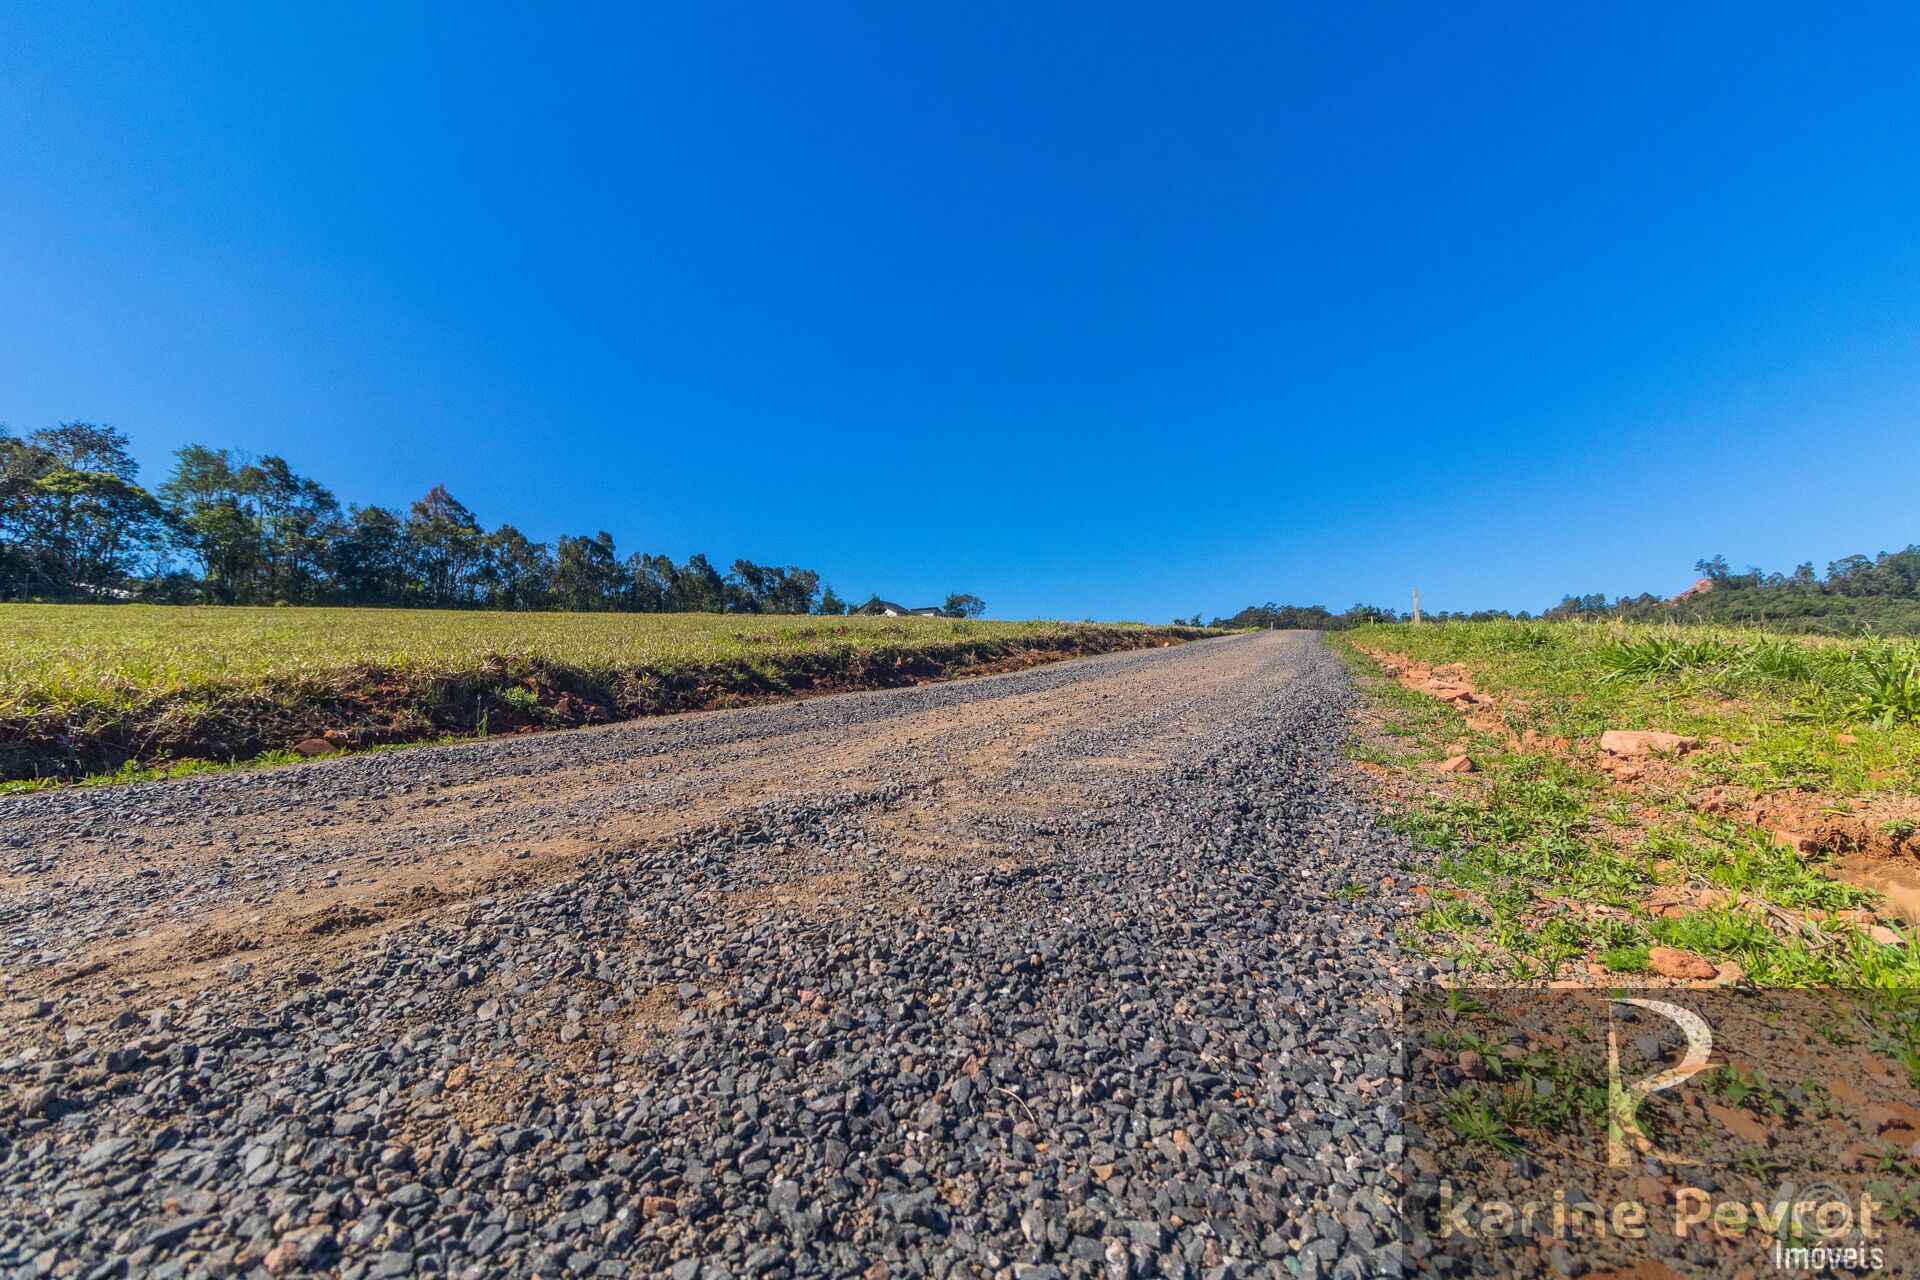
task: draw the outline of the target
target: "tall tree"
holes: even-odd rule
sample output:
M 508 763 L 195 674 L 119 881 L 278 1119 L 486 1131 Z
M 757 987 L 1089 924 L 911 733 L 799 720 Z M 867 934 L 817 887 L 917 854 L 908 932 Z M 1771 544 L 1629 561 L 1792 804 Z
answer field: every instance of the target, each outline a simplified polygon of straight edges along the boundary
M 669 609 L 680 571 L 668 556 L 635 553 L 626 560 L 629 607 L 639 612 L 662 612 Z
M 240 474 L 244 467 L 231 452 L 192 444 L 176 451 L 174 470 L 159 492 L 171 515 L 178 545 L 200 563 L 203 597 L 216 603 L 232 603 L 244 598 L 258 566 L 260 543 L 259 525 Z
M 482 577 L 489 607 L 514 610 L 526 610 L 546 607 L 551 595 L 555 569 L 555 560 L 544 544 L 533 542 L 512 525 L 504 525 L 485 538 Z
M 760 613 L 773 612 L 772 602 L 777 589 L 780 570 L 769 566 L 762 566 L 744 559 L 738 559 L 733 562 L 731 571 L 724 585 L 724 607 L 727 612 L 742 613 Z
M 618 608 L 625 594 L 627 579 L 615 552 L 612 536 L 603 530 L 593 538 L 564 536 L 558 542 L 553 578 L 553 598 L 559 608 L 575 612 L 604 611 Z
M 0 598 L 30 598 L 48 593 L 51 583 L 48 549 L 41 524 L 45 511 L 37 481 L 54 465 L 49 454 L 0 428 Z
M 341 506 L 330 490 L 313 480 L 297 475 L 282 457 L 268 456 L 238 474 L 244 491 L 253 499 L 259 538 L 259 558 L 263 572 L 255 595 L 264 602 L 297 603 L 318 599 L 324 591 L 329 573 L 327 560 L 331 542 L 341 530 Z
M 809 569 L 736 560 L 724 576 L 701 554 L 678 566 L 665 555 L 636 554 L 619 562 L 609 534 L 561 539 L 553 551 L 508 524 L 491 533 L 443 486 L 436 486 L 402 514 L 380 506 L 343 507 L 327 486 L 297 473 L 286 459 L 192 445 L 180 449 L 157 499 L 139 487 L 125 436 L 109 428 L 69 422 L 19 439 L 0 429 L 0 596 L 63 598 L 91 594 L 159 601 L 330 603 L 519 609 L 554 608 L 780 613 L 841 612 L 847 605 Z M 191 573 L 172 567 L 177 552 Z
M 984 614 L 985 602 L 979 597 L 970 593 L 950 593 L 946 598 L 941 613 L 950 618 L 977 618 Z
M 111 428 L 75 421 L 35 432 L 21 442 L 5 436 L 0 456 L 0 541 L 7 545 L 0 561 L 8 575 L 10 594 L 112 599 L 135 576 L 158 561 L 165 543 L 166 516 L 159 502 L 136 482 L 138 467 L 128 451 L 126 435 Z
M 677 573 L 669 600 L 669 610 L 676 612 L 723 612 L 725 608 L 725 581 L 703 554 L 694 554 Z
M 818 571 L 788 565 L 779 574 L 770 597 L 772 608 L 768 611 L 784 614 L 804 614 L 812 611 L 820 584 Z
M 778 614 L 802 614 L 811 610 L 819 585 L 819 573 L 794 566 L 780 567 L 759 565 L 742 558 L 733 562 L 732 571 L 725 583 L 725 608 L 730 612 Z
M 416 555 L 417 587 L 427 603 L 451 606 L 473 604 L 478 590 L 484 535 L 472 512 L 450 494 L 444 485 L 437 485 L 412 505 L 406 527 L 407 538 Z
M 333 540 L 329 556 L 335 572 L 334 589 L 336 597 L 348 603 L 363 605 L 398 605 L 406 602 L 412 591 L 415 553 L 408 539 L 405 521 L 397 512 L 380 506 L 353 507 Z

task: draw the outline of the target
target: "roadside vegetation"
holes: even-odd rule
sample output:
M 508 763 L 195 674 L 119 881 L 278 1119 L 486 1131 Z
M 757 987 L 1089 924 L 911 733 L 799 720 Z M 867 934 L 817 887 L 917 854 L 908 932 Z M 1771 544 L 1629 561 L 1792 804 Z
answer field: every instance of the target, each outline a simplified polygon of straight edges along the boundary
M 1035 663 L 1078 654 L 1167 644 L 1208 634 L 1192 628 L 953 619 L 687 614 L 579 614 L 377 609 L 195 608 L 131 605 L 0 605 L 0 778 L 24 786 L 104 774 L 131 777 L 205 768 L 208 763 L 284 759 L 303 745 L 311 752 L 605 722 L 647 714 L 734 705 L 805 692 L 895 685 Z
M 1409 926 L 1407 940 L 1468 980 L 1610 979 L 1619 974 L 1783 986 L 1850 984 L 1880 988 L 1920 986 L 1920 951 L 1902 917 L 1920 904 L 1920 643 L 1905 640 L 1792 638 L 1758 631 L 1508 621 L 1359 627 L 1335 638 L 1352 663 L 1371 710 L 1351 752 L 1393 799 L 1393 822 L 1440 855 L 1421 890 L 1430 904 Z M 1606 738 L 1609 731 L 1656 731 L 1676 738 Z

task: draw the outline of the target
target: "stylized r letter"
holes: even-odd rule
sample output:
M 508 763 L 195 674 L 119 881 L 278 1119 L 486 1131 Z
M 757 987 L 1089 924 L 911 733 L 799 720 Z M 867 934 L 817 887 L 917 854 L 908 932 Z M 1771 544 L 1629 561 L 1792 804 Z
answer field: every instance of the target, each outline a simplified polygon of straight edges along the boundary
M 1629 1085 L 1623 1085 L 1620 1070 L 1617 1024 L 1610 1018 L 1608 1036 L 1609 1060 L 1609 1164 L 1615 1168 L 1630 1168 L 1635 1157 L 1628 1145 L 1629 1136 L 1640 1153 L 1668 1164 L 1698 1164 L 1692 1160 L 1655 1150 L 1637 1120 L 1640 1104 L 1653 1093 L 1673 1087 L 1708 1067 L 1713 1037 L 1707 1023 L 1692 1011 L 1667 1002 L 1618 996 L 1616 1002 L 1634 1005 L 1660 1014 L 1680 1027 L 1687 1041 L 1687 1051 L 1680 1063 Z

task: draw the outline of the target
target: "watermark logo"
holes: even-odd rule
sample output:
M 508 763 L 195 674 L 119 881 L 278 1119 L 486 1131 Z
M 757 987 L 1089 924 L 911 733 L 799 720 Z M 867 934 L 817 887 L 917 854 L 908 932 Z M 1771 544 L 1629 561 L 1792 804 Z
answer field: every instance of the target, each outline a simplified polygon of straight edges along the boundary
M 1696 1165 L 1701 1162 L 1657 1150 L 1639 1122 L 1640 1107 L 1648 1096 L 1686 1081 L 1709 1067 L 1714 1035 L 1705 1020 L 1692 1010 L 1666 1001 L 1618 996 L 1612 1003 L 1638 1006 L 1667 1018 L 1681 1029 L 1687 1047 L 1680 1063 L 1629 1084 L 1622 1084 L 1618 1020 L 1610 1018 L 1608 1029 L 1609 1106 L 1609 1165 L 1616 1169 L 1632 1168 L 1637 1155 L 1673 1165 Z
M 1644 1263 L 1690 1277 L 1920 1273 L 1920 1073 L 1920 1022 L 1915 1003 L 1869 991 L 1597 990 L 1483 988 L 1425 993 L 1406 1002 L 1406 1273 L 1529 1277 L 1556 1273 L 1633 1274 Z

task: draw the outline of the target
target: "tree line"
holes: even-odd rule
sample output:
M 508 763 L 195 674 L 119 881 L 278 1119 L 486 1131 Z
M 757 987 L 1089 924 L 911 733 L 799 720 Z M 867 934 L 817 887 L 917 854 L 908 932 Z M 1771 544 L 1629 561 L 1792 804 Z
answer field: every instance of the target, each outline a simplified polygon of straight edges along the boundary
M 1842 634 L 1870 631 L 1920 635 L 1920 546 L 1911 545 L 1900 551 L 1850 555 L 1828 563 L 1823 574 L 1806 561 L 1787 573 L 1751 567 L 1735 573 L 1723 554 L 1696 561 L 1701 587 L 1674 599 L 1646 593 L 1609 598 L 1605 593 L 1570 594 L 1541 615 L 1552 620 L 1573 618 L 1762 625 L 1779 629 Z
M 1369 624 L 1411 621 L 1411 613 L 1359 603 L 1337 613 L 1319 605 L 1282 605 L 1269 602 L 1262 605 L 1250 606 L 1229 617 L 1215 617 L 1210 625 L 1217 628 L 1239 628 L 1336 631 Z M 1423 611 L 1423 619 L 1430 621 L 1484 621 L 1526 616 L 1499 610 L 1471 611 Z M 1175 619 L 1176 624 L 1201 625 L 1199 614 L 1188 620 Z
M 489 531 L 441 484 L 403 511 L 375 505 L 343 505 L 331 490 L 274 455 L 253 459 L 231 450 L 190 445 L 177 451 L 171 475 L 154 490 L 143 487 L 124 432 L 75 421 L 16 437 L 0 427 L 0 599 L 61 601 L 130 599 L 169 603 L 345 605 L 588 611 L 878 614 L 879 596 L 851 608 L 813 569 L 734 560 L 724 572 L 699 553 L 678 564 L 666 555 L 618 553 L 610 533 L 562 536 L 549 546 L 507 523 Z M 944 600 L 946 616 L 978 617 L 986 608 L 978 596 L 956 591 Z
M 1641 622 L 1752 624 L 1788 630 L 1845 634 L 1866 631 L 1920 634 L 1920 545 L 1900 551 L 1852 555 L 1828 563 L 1823 574 L 1808 561 L 1785 573 L 1752 567 L 1735 573 L 1723 554 L 1701 559 L 1694 566 L 1702 578 L 1696 589 L 1674 598 L 1647 593 L 1610 597 L 1604 593 L 1569 594 L 1536 616 L 1544 620 L 1613 619 Z M 1367 624 L 1411 621 L 1411 613 L 1358 603 L 1338 614 L 1318 605 L 1282 605 L 1269 602 L 1212 621 L 1214 627 L 1340 630 Z M 1477 610 L 1456 612 L 1426 611 L 1422 617 L 1431 622 L 1535 618 L 1529 611 Z M 1200 615 L 1174 621 L 1178 624 L 1200 625 Z

